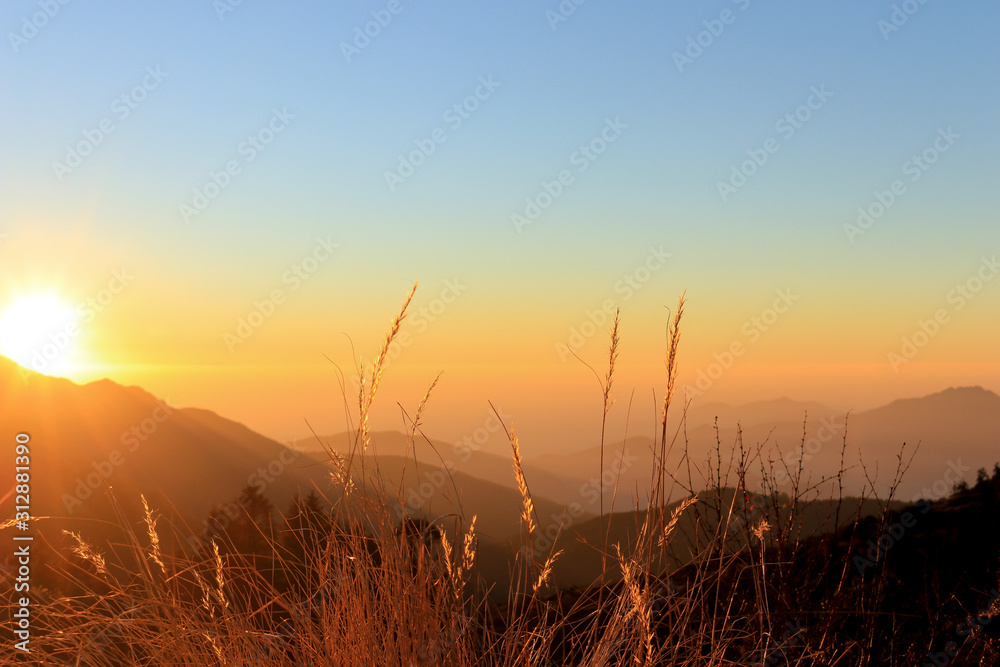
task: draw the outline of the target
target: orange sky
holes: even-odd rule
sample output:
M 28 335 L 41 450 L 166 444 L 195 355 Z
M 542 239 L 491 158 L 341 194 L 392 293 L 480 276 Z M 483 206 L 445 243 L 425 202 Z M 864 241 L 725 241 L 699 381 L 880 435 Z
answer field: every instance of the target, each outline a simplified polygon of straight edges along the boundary
M 506 285 L 468 279 L 432 277 L 421 282 L 392 352 L 375 422 L 379 428 L 401 428 L 398 402 L 411 411 L 438 370 L 445 371 L 426 419 L 429 434 L 457 440 L 486 420 L 489 400 L 515 416 L 518 430 L 528 438 L 556 446 L 594 436 L 600 417 L 600 387 L 590 370 L 565 353 L 570 347 L 604 376 L 610 321 L 603 308 L 622 307 L 621 340 L 611 432 L 623 433 L 625 404 L 635 389 L 632 432 L 652 432 L 652 392 L 663 392 L 664 327 L 681 291 L 688 290 L 682 330 L 680 387 L 702 388 L 695 401 L 740 403 L 783 396 L 825 402 L 836 408 L 863 410 L 898 398 L 932 393 L 950 386 L 977 385 L 1000 390 L 1000 367 L 992 334 L 1000 290 L 988 282 L 958 309 L 952 282 L 919 295 L 904 285 L 846 292 L 816 277 L 799 279 L 803 287 L 722 284 L 686 260 L 651 274 L 638 290 L 615 291 L 622 271 L 607 271 L 608 279 L 557 280 L 533 290 L 515 277 Z M 358 288 L 335 269 L 317 274 L 294 290 L 281 280 L 282 267 L 239 279 L 220 271 L 217 284 L 204 285 L 193 277 L 172 274 L 167 261 L 149 254 L 150 262 L 114 262 L 126 252 L 113 246 L 89 255 L 74 250 L 93 243 L 83 232 L 46 244 L 46 255 L 34 255 L 41 233 L 26 233 L 5 243 L 7 256 L 0 312 L 19 295 L 50 292 L 81 308 L 96 298 L 99 310 L 60 355 L 68 377 L 82 381 L 106 376 L 124 384 L 137 384 L 177 405 L 209 408 L 280 440 L 307 436 L 306 419 L 322 433 L 345 429 L 336 369 L 325 357 L 350 370 L 354 353 L 371 360 L 410 284 L 400 280 Z M 240 327 L 276 288 L 284 291 L 272 315 L 241 332 Z M 895 371 L 890 355 L 903 353 L 903 336 L 923 345 Z M 921 332 L 943 308 L 948 319 L 926 341 Z M 649 254 L 640 247 L 635 266 L 644 266 Z M 127 279 L 124 288 L 113 294 L 117 274 Z M 252 334 L 233 345 L 230 335 Z M 976 257 L 966 275 L 976 276 Z

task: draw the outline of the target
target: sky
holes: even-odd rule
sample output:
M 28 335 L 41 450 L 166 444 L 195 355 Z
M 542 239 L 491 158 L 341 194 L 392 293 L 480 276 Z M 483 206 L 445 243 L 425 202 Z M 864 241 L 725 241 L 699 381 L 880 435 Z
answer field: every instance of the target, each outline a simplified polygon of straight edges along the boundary
M 373 414 L 377 427 L 399 428 L 441 370 L 425 419 L 427 433 L 454 440 L 489 422 L 491 401 L 538 451 L 592 444 L 601 422 L 601 388 L 591 369 L 606 374 L 611 313 L 621 308 L 621 336 L 611 433 L 651 434 L 664 384 L 665 326 L 684 293 L 679 387 L 695 402 L 744 402 L 788 396 L 853 410 L 969 384 L 1000 391 L 1000 359 L 995 342 L 1000 290 L 1000 230 L 996 223 L 1000 48 L 997 3 L 732 1 L 615 3 L 592 0 L 427 3 L 402 0 L 344 3 L 207 0 L 166 4 L 11 0 L 0 11 L 0 352 L 50 374 L 139 385 L 174 404 L 209 408 L 283 441 L 346 428 L 339 373 L 350 382 L 358 359 L 371 359 L 412 284 L 420 281 Z M 26 346 L 17 333 L 31 316 L 46 322 L 44 336 Z M 43 295 L 64 304 L 63 310 L 14 307 Z

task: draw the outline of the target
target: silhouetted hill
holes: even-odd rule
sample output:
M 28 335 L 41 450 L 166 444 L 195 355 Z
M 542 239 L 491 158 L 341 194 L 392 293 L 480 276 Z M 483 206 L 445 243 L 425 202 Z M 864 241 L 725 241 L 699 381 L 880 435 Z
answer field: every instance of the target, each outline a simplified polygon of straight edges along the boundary
M 782 639 L 769 645 L 770 659 L 736 660 L 733 664 L 816 664 L 796 657 L 806 649 L 831 645 L 840 658 L 822 664 L 874 664 L 979 666 L 1000 664 L 1000 533 L 992 528 L 1000 523 L 1000 468 L 999 464 L 970 487 L 937 502 L 897 503 L 883 512 L 865 502 L 858 522 L 851 520 L 833 532 L 812 535 L 800 540 L 784 540 L 775 534 L 773 515 L 769 527 L 740 552 L 715 549 L 708 559 L 654 568 L 660 575 L 655 588 L 658 603 L 664 606 L 671 600 L 685 605 L 710 591 L 721 591 L 717 599 L 709 593 L 708 604 L 723 602 L 726 613 L 757 613 L 767 605 Z M 550 605 L 571 610 L 577 619 L 600 613 L 601 600 L 624 588 L 617 576 L 599 585 L 578 585 L 553 592 L 546 600 Z M 678 622 L 676 615 L 653 616 L 654 635 Z M 601 533 L 590 521 L 579 528 L 593 540 Z M 590 569 L 601 566 L 598 552 L 585 553 Z M 671 536 L 672 543 L 690 530 L 678 527 Z M 570 568 L 580 567 L 572 552 L 566 552 Z M 822 505 L 804 510 L 825 517 Z M 704 498 L 687 512 L 716 501 Z M 750 573 L 764 567 L 768 574 L 755 577 Z M 710 515 L 710 511 L 691 516 L 688 522 Z M 624 542 L 632 544 L 635 530 Z M 722 500 L 734 498 L 730 489 Z
M 530 458 L 525 468 L 527 479 L 534 490 L 535 479 L 534 470 L 541 468 L 550 471 L 558 471 L 562 475 L 576 480 L 574 501 L 583 505 L 592 513 L 599 513 L 601 505 L 600 494 L 604 495 L 606 511 L 612 507 L 619 511 L 629 511 L 646 505 L 653 466 L 653 439 L 642 436 L 633 436 L 626 441 L 608 442 L 604 449 L 603 481 L 601 462 L 601 448 L 597 446 L 569 454 L 546 454 Z M 673 456 L 669 461 L 677 461 Z
M 24 376 L 19 367 L 2 358 L 0 362 L 0 439 L 12 444 L 18 432 L 30 433 L 32 510 L 34 516 L 107 518 L 114 515 L 104 488 L 109 484 L 122 505 L 133 506 L 141 492 L 165 514 L 174 509 L 182 519 L 198 524 L 215 505 L 232 500 L 246 484 L 256 485 L 273 500 L 283 502 L 300 487 L 309 488 L 319 474 L 308 470 L 311 459 L 211 412 L 173 406 L 136 387 L 124 387 L 105 379 L 80 386 L 66 379 L 31 374 Z M 12 466 L 2 470 L 4 509 L 14 501 L 6 491 L 13 488 Z
M 502 487 L 517 490 L 510 449 L 505 440 L 503 448 L 490 450 L 489 444 L 472 446 L 462 443 L 454 445 L 433 439 L 429 442 L 418 437 L 412 450 L 405 434 L 397 431 L 380 431 L 372 434 L 373 450 L 380 455 L 410 458 L 434 466 L 448 468 L 474 478 L 478 478 Z M 530 480 L 532 494 L 567 505 L 580 500 L 580 483 L 570 474 L 558 474 L 543 466 L 525 462 L 524 471 Z M 350 451 L 352 437 L 347 432 L 320 438 L 321 444 L 313 440 L 303 441 L 302 446 L 305 451 L 329 447 L 343 455 Z
M 521 497 L 517 490 L 472 476 L 460 470 L 449 473 L 442 467 L 421 462 L 417 464 L 401 457 L 381 454 L 367 461 L 365 476 L 370 486 L 374 486 L 376 478 L 383 482 L 389 496 L 395 498 L 402 480 L 402 501 L 409 514 L 426 516 L 431 519 L 451 515 L 462 515 L 468 521 L 476 514 L 477 526 L 476 534 L 481 538 L 496 542 L 518 532 L 520 528 Z M 540 516 L 561 515 L 565 505 L 539 495 L 533 495 L 535 510 Z M 361 477 L 356 465 L 356 477 Z M 584 518 L 590 518 L 593 514 L 587 513 Z
M 772 533 L 796 541 L 803 541 L 852 524 L 857 517 L 880 516 L 885 504 L 874 499 L 844 498 L 841 502 L 834 499 L 801 500 L 796 507 L 796 519 L 789 520 L 789 499 L 785 495 L 774 499 L 752 493 L 747 497 L 730 487 L 721 490 L 701 491 L 697 502 L 680 516 L 667 545 L 671 570 L 686 565 L 698 559 L 708 544 L 717 544 L 716 532 L 727 534 L 726 542 L 733 552 L 746 543 L 752 529 L 764 518 L 770 519 Z M 553 570 L 554 579 L 561 587 L 586 587 L 600 575 L 602 562 L 598 545 L 604 544 L 605 533 L 610 554 L 616 544 L 625 555 L 631 553 L 646 517 L 646 511 L 617 513 L 603 519 L 599 517 L 567 522 L 555 543 L 554 551 L 563 551 Z M 668 518 L 680 504 L 679 500 L 667 506 L 666 513 Z M 550 540 L 540 542 L 546 553 L 551 544 Z M 891 506 L 899 510 L 905 503 L 893 502 Z M 783 517 L 780 523 L 774 520 L 775 515 Z

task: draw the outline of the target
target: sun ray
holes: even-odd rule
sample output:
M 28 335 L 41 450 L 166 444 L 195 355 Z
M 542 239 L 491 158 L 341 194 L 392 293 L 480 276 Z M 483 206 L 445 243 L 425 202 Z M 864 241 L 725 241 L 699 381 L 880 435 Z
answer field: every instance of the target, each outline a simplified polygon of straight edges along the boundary
M 0 354 L 28 369 L 48 375 L 62 375 L 70 371 L 79 360 L 80 313 L 55 293 L 31 293 L 17 296 L 5 307 L 0 318 Z

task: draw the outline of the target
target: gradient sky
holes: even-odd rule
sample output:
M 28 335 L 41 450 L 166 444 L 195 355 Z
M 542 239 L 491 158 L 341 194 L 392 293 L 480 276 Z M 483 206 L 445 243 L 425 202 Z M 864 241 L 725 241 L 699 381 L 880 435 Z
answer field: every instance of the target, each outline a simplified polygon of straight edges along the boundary
M 257 0 L 153 4 L 11 0 L 0 11 L 0 147 L 0 312 L 19 295 L 52 291 L 72 305 L 99 297 L 118 270 L 135 277 L 85 324 L 66 352 L 73 380 L 105 377 L 142 386 L 174 403 L 210 408 L 279 439 L 344 428 L 335 362 L 350 370 L 354 353 L 370 358 L 413 281 L 421 284 L 386 381 L 376 424 L 400 427 L 399 402 L 411 411 L 438 370 L 445 371 L 426 418 L 428 432 L 455 439 L 486 422 L 489 399 L 509 414 L 525 440 L 560 447 L 593 438 L 600 419 L 600 389 L 588 368 L 557 351 L 609 299 L 623 311 L 615 428 L 620 435 L 630 391 L 635 388 L 631 433 L 652 432 L 652 391 L 662 392 L 665 321 L 686 289 L 681 385 L 695 385 L 700 371 L 719 375 L 696 400 L 737 402 L 787 396 L 858 409 L 963 384 L 1000 390 L 996 334 L 1000 281 L 985 280 L 971 299 L 954 294 L 1000 251 L 997 211 L 1000 6 L 992 2 L 802 2 L 616 3 L 591 0 L 557 23 L 558 2 L 267 3 Z M 223 337 L 277 288 L 285 301 L 232 352 Z M 566 169 L 573 179 L 533 223 L 518 230 L 511 219 Z M 406 181 L 389 188 L 385 174 L 436 132 L 444 139 Z M 232 160 L 240 169 L 204 210 L 185 221 L 181 210 Z M 862 235 L 844 231 L 898 179 L 901 194 Z M 939 310 L 945 322 L 897 369 L 889 359 Z M 768 160 L 723 200 L 717 184 L 769 145 Z M 323 238 L 339 246 L 304 282 L 288 277 Z M 606 363 L 607 323 L 576 351 L 603 374 Z M 104 136 L 69 173 L 54 165 L 95 132 Z M 374 16 L 392 19 L 349 58 L 343 50 Z M 610 119 L 620 129 L 601 155 L 581 160 L 579 149 L 602 135 Z M 271 124 L 285 125 L 250 161 L 246 140 Z M 779 290 L 791 290 L 793 305 L 762 328 Z M 744 350 L 723 373 L 709 366 L 736 342 Z M 452 111 L 478 89 L 482 98 L 459 126 Z M 815 109 L 790 132 L 785 117 L 812 99 Z M 661 269 L 643 272 L 652 249 L 671 255 Z M 707 44 L 679 69 L 689 39 Z M 916 171 L 911 160 L 926 150 L 936 162 Z M 623 288 L 625 275 L 640 279 L 641 289 Z

